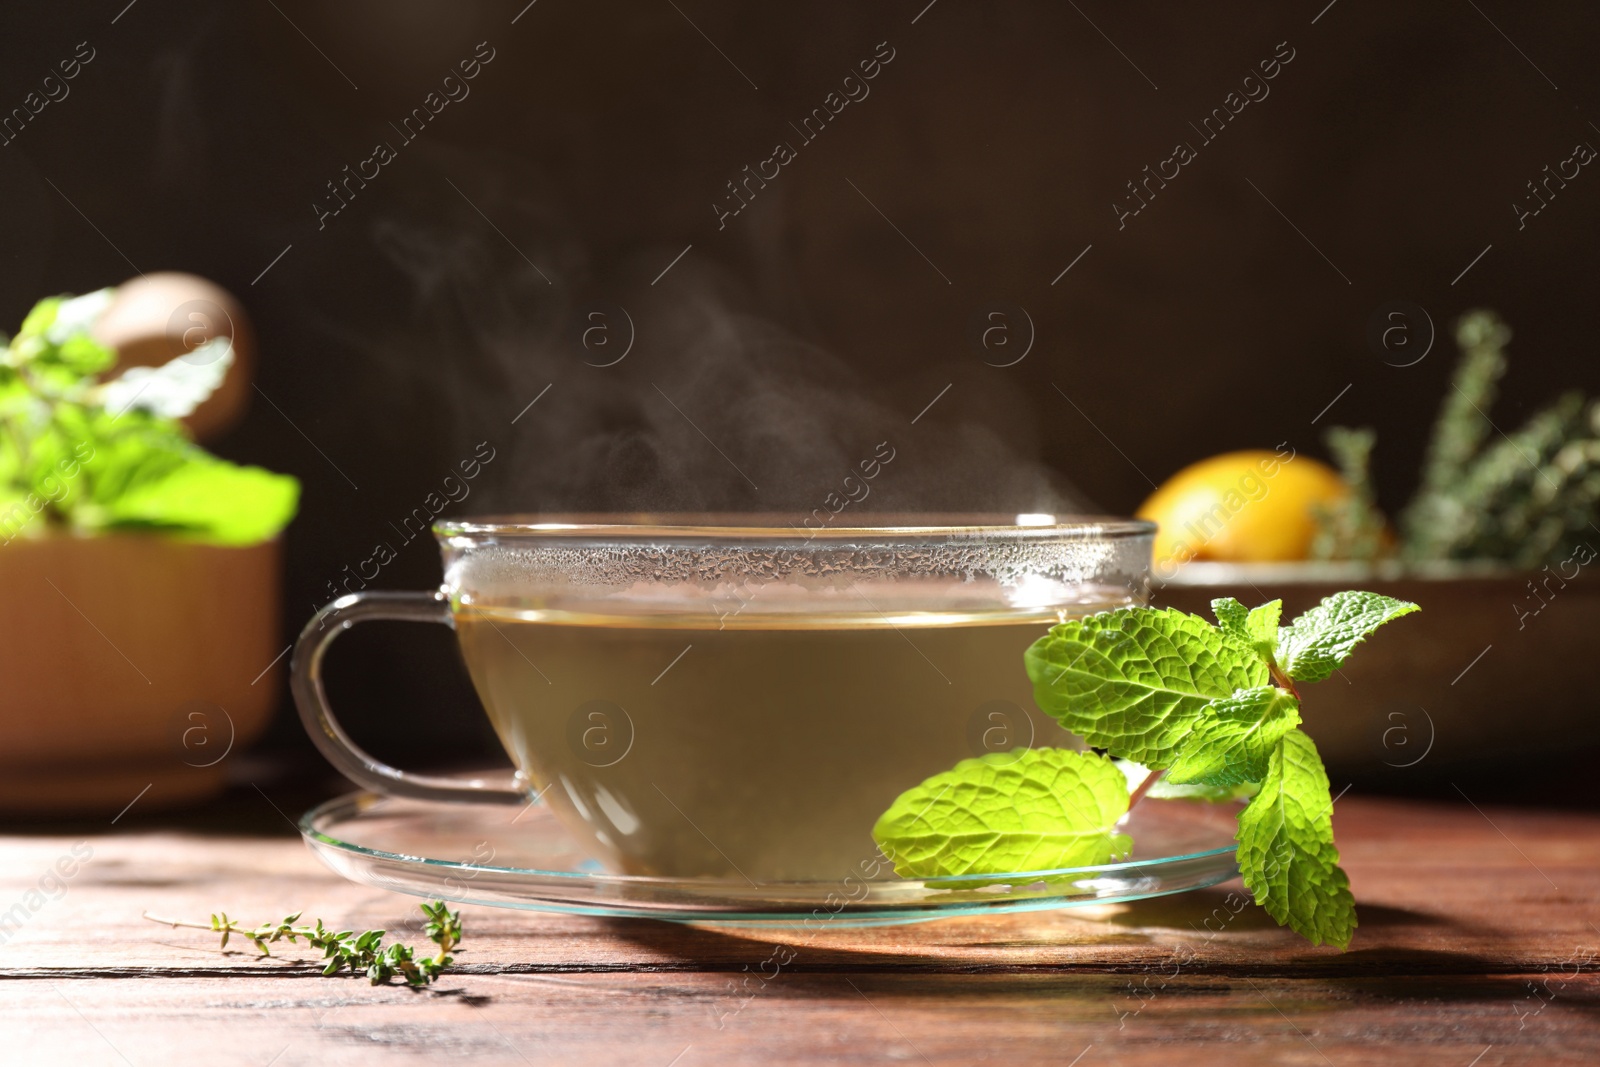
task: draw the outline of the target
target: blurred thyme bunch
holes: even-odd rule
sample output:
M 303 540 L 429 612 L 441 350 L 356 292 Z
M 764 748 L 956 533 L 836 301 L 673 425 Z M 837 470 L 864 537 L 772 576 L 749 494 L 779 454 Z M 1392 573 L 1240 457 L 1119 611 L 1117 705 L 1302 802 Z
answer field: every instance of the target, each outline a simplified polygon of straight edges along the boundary
M 1371 561 L 1385 554 L 1392 546 L 1383 517 L 1376 506 L 1370 476 L 1370 457 L 1377 437 L 1374 430 L 1331 427 L 1323 438 L 1351 492 L 1346 498 L 1331 505 L 1314 507 L 1313 514 L 1317 521 L 1317 531 L 1310 550 L 1314 559 L 1345 559 Z
M 435 955 L 418 957 L 411 948 L 399 942 L 383 945 L 384 930 L 337 931 L 327 928 L 319 918 L 313 926 L 296 925 L 302 913 L 297 912 L 276 923 L 267 923 L 250 929 L 222 912 L 211 915 L 209 924 L 166 919 L 146 914 L 145 918 L 167 925 L 220 932 L 220 947 L 225 948 L 233 934 L 248 940 L 264 955 L 272 955 L 268 946 L 283 939 L 293 943 L 303 939 L 311 948 L 322 950 L 326 962 L 321 973 L 329 977 L 343 971 L 366 975 L 372 985 L 384 984 L 397 975 L 413 988 L 421 988 L 435 981 L 453 961 L 450 951 L 459 945 L 463 934 L 460 913 L 450 911 L 443 900 L 419 906 L 428 920 L 422 929 L 439 948 Z
M 1567 392 L 1512 433 L 1499 433 L 1487 414 L 1496 399 L 1497 383 L 1506 370 L 1505 348 L 1512 331 L 1491 311 L 1473 311 L 1462 317 L 1455 333 L 1461 356 L 1435 422 L 1418 491 L 1400 515 L 1398 555 L 1408 562 L 1444 560 L 1497 560 L 1532 569 L 1568 555 L 1595 518 L 1600 499 L 1600 401 L 1586 401 L 1580 392 Z M 1318 513 L 1319 532 L 1312 550 L 1316 559 L 1371 559 L 1388 554 L 1382 516 L 1373 503 L 1369 473 L 1374 431 L 1332 428 L 1325 439 L 1353 490 L 1346 502 Z

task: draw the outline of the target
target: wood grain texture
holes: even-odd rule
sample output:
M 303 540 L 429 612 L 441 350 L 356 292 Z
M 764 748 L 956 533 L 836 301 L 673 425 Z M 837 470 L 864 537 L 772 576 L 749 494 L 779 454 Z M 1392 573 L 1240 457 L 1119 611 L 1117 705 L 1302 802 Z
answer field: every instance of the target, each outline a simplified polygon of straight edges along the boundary
M 414 1054 L 435 1063 L 459 1056 L 480 1064 L 634 1064 L 650 1067 L 720 1064 L 799 1063 L 1069 1063 L 1087 1048 L 1080 1064 L 1402 1063 L 1465 1067 L 1489 1047 L 1478 1067 L 1509 1063 L 1593 1064 L 1600 1053 L 1593 1012 L 1600 1006 L 1600 984 L 1589 975 L 1567 982 L 1539 1015 L 1519 1015 L 1520 980 L 1458 977 L 1409 980 L 1192 978 L 1149 996 L 1137 1016 L 1124 978 L 1086 975 L 782 975 L 751 1000 L 731 996 L 724 976 L 628 974 L 570 976 L 464 976 L 424 994 L 351 982 L 285 982 L 261 978 L 13 982 L 0 991 L 17 1063 L 162 1064 L 181 1054 L 192 1063 L 253 1065 L 362 1064 Z
M 13 1027 L 0 1061 L 158 1064 L 179 1055 L 200 1064 L 370 1063 L 385 1057 L 469 1055 L 477 1062 L 672 1064 L 827 1062 L 968 1062 L 1131 1063 L 1198 1063 L 1441 1063 L 1596 1063 L 1600 1053 L 1600 816 L 1348 797 L 1337 804 L 1336 826 L 1363 920 L 1349 953 L 1310 948 L 1241 900 L 1238 884 L 1136 904 L 865 929 L 704 928 L 469 908 L 458 973 L 426 993 L 321 977 L 288 946 L 281 959 L 216 949 L 213 935 L 141 922 L 142 910 L 198 920 L 217 909 L 254 922 L 299 909 L 343 926 L 406 927 L 415 902 L 341 881 L 293 839 L 151 829 L 100 835 L 31 834 L 0 838 L 0 910 L 22 901 L 26 917 L 0 946 L 0 1015 Z M 60 887 L 40 880 L 76 844 L 94 854 Z

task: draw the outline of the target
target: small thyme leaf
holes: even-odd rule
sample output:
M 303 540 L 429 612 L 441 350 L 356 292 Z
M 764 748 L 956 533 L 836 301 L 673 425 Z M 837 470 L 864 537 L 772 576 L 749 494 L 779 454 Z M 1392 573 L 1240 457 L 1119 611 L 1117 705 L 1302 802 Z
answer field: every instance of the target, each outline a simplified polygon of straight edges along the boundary
M 167 925 L 220 932 L 220 947 L 225 948 L 234 933 L 248 940 L 265 956 L 270 956 L 269 943 L 285 939 L 296 944 L 302 938 L 309 947 L 322 950 L 326 963 L 320 973 L 330 977 L 345 969 L 352 974 L 364 974 L 373 985 L 384 984 L 398 975 L 412 988 L 421 988 L 435 981 L 453 962 L 450 952 L 461 944 L 462 925 L 459 911 L 450 911 L 444 901 L 419 905 L 427 919 L 423 929 L 429 940 L 438 946 L 438 952 L 432 956 L 417 958 L 413 949 L 399 942 L 383 946 L 384 929 L 360 932 L 329 930 L 319 918 L 312 927 L 296 926 L 302 913 L 298 911 L 276 923 L 267 923 L 250 930 L 222 912 L 211 915 L 209 924 L 162 918 L 145 913 L 144 918 Z

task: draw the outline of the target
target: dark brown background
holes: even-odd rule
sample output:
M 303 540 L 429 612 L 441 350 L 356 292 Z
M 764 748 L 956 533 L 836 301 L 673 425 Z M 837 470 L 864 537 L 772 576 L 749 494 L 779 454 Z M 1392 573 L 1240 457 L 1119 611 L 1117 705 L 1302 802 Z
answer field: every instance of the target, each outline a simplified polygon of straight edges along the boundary
M 97 57 L 0 157 L 0 322 L 15 323 L 38 295 L 114 284 L 138 270 L 179 269 L 210 276 L 243 298 L 262 338 L 261 387 L 284 411 L 259 403 L 217 451 L 301 477 L 303 513 L 289 533 L 286 638 L 354 563 L 483 439 L 499 451 L 461 510 L 655 506 L 808 509 L 879 439 L 902 449 L 904 477 L 877 498 L 895 506 L 1030 506 L 1043 498 L 1023 459 L 1041 459 L 1062 491 L 1107 512 L 1130 512 L 1158 480 L 1200 455 L 1285 441 L 1316 454 L 1330 422 L 1377 427 L 1381 503 L 1403 503 L 1450 366 L 1449 322 L 1470 306 L 1498 308 L 1517 331 L 1497 424 L 1509 429 L 1564 387 L 1600 388 L 1591 334 L 1600 174 L 1589 167 L 1519 233 L 1511 206 L 1541 169 L 1600 139 L 1593 6 L 1491 2 L 1235 4 L 875 3 L 585 2 L 495 3 L 110 3 L 7 5 L 0 35 L 0 108 L 9 109 L 85 39 Z M 365 740 L 394 757 L 486 742 L 445 636 L 373 632 L 352 637 L 336 659 L 334 689 Z M 754 164 L 883 40 L 896 58 L 745 212 L 719 233 L 711 203 L 745 163 Z M 319 231 L 312 205 L 343 165 L 353 164 L 482 40 L 496 58 L 348 208 Z M 1145 164 L 1153 165 L 1282 41 L 1296 57 L 1170 187 L 1119 233 L 1111 205 Z M 1389 367 L 1365 340 L 1372 314 L 1396 299 L 1425 307 L 1442 336 L 1426 360 Z M 574 314 L 595 300 L 628 308 L 639 340 L 621 365 L 596 369 L 574 341 Z M 970 340 L 972 322 L 993 302 L 1026 308 L 1038 341 L 1017 366 L 987 367 Z M 421 542 L 405 547 L 374 585 L 403 589 L 437 582 L 437 562 Z M 756 492 L 660 399 L 664 392 L 762 488 Z M 949 382 L 956 384 L 916 426 L 910 421 Z M 648 283 L 689 243 L 690 252 L 653 287 Z M 279 743 L 298 738 L 285 709 Z

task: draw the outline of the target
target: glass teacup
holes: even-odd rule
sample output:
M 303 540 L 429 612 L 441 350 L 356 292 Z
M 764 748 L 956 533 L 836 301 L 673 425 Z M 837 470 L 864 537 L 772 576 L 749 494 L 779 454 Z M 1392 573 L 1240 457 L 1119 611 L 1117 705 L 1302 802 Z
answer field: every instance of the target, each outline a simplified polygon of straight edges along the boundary
M 329 603 L 305 628 L 295 652 L 292 689 L 309 732 L 332 762 L 357 783 L 386 794 L 444 801 L 544 801 L 607 869 L 630 874 L 725 877 L 760 882 L 838 878 L 874 852 L 871 826 L 900 793 L 965 758 L 1074 741 L 1034 706 L 1022 654 L 1051 625 L 1064 618 L 1144 602 L 1154 525 L 1140 521 L 1029 516 L 885 516 L 851 527 L 764 526 L 762 516 L 535 516 L 437 523 L 446 578 L 438 592 L 354 594 Z M 517 771 L 501 781 L 431 778 L 386 766 L 357 747 L 332 717 L 320 679 L 320 660 L 334 635 L 373 617 L 442 622 L 455 628 L 474 685 Z

